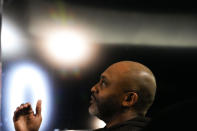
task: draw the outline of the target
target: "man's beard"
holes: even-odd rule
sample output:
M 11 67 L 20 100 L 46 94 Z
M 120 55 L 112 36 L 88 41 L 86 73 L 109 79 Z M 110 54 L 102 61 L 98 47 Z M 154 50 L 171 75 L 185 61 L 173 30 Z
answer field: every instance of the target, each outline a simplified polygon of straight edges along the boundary
M 92 115 L 97 116 L 99 114 L 99 110 L 97 104 L 96 103 L 92 103 L 89 107 L 89 113 Z
M 117 111 L 121 111 L 120 110 L 121 107 L 116 103 L 118 102 L 114 100 L 114 97 L 108 97 L 110 98 L 106 98 L 101 101 L 95 100 L 91 104 L 89 107 L 89 113 L 92 115 L 96 116 L 101 119 L 104 120 L 104 119 L 112 117 L 115 113 L 116 114 Z

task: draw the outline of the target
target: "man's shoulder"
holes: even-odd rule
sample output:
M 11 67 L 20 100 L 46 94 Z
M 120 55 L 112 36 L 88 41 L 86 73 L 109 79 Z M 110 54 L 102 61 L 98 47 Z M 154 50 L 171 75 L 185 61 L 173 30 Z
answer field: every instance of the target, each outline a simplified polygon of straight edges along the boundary
M 150 118 L 144 117 L 136 117 L 136 118 L 129 120 L 114 126 L 109 128 L 101 128 L 93 130 L 94 131 L 139 131 L 143 129 L 148 123 L 150 120 Z
M 150 118 L 144 117 L 136 117 L 136 118 L 129 120 L 122 124 L 122 126 L 120 126 L 119 130 L 122 131 L 139 131 L 143 129 L 148 123 L 150 120 Z

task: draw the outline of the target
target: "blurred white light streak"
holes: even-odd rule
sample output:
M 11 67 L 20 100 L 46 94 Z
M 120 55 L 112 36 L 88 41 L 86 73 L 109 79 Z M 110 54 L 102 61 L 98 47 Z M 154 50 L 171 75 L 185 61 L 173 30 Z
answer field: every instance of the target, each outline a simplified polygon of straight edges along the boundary
M 43 118 L 42 125 L 40 129 L 41 131 L 45 129 L 45 128 L 49 123 L 50 118 L 51 114 L 51 103 L 52 105 L 50 90 L 50 82 L 48 78 L 46 73 L 40 67 L 35 64 L 29 63 L 22 63 L 12 67 L 12 69 L 7 73 L 5 82 L 4 93 L 4 100 L 7 100 L 6 101 L 3 106 L 5 111 L 4 113 L 6 118 L 3 118 L 5 122 L 6 126 L 6 127 L 9 131 L 14 130 L 14 128 L 12 120 L 15 109 L 23 103 L 30 102 L 32 105 L 34 112 L 36 106 L 37 100 L 41 99 L 42 101 L 42 114 Z
M 23 38 L 22 34 L 17 27 L 17 25 L 15 25 L 8 19 L 3 17 L 2 22 L 2 30 L 1 35 L 2 33 L 1 39 L 2 37 L 1 42 L 2 55 L 3 59 L 5 56 L 5 58 L 16 57 L 16 55 L 18 55 L 24 52 L 25 50 L 24 42 L 24 38 Z

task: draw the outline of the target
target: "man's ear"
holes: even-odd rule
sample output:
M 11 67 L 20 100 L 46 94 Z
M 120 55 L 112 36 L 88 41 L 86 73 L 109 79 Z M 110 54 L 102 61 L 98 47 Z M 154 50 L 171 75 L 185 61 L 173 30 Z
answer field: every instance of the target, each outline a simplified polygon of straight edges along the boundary
M 138 100 L 138 94 L 135 92 L 128 92 L 124 97 L 123 101 L 122 102 L 122 106 L 125 107 L 130 107 L 134 105 Z

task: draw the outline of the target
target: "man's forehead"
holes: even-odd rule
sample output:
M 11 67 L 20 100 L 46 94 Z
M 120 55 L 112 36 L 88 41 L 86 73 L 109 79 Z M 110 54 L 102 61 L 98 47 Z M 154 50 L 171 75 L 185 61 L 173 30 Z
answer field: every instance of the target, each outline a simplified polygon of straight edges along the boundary
M 123 73 L 129 69 L 127 68 L 126 67 L 121 65 L 122 64 L 114 64 L 112 65 L 105 70 L 102 74 L 107 75 L 113 75 L 111 76 L 117 75 L 121 75 L 119 74 Z
M 105 79 L 111 79 L 111 77 L 115 75 L 111 69 L 107 68 L 104 72 L 100 74 L 100 78 Z
M 120 76 L 120 74 L 119 70 L 117 70 L 114 68 L 113 68 L 110 67 L 106 69 L 100 76 L 100 78 L 105 79 L 113 79 L 115 77 Z
M 109 67 L 101 74 L 101 78 L 104 79 L 104 78 L 109 80 L 116 81 L 116 82 L 121 81 L 126 79 L 129 80 L 127 79 L 132 79 L 134 74 L 138 72 L 139 73 L 137 70 L 139 69 L 135 68 L 133 70 L 133 67 L 127 63 L 116 63 L 118 64 L 114 64 Z

